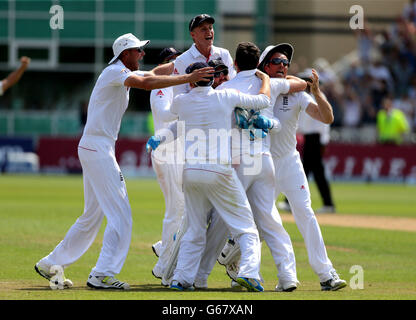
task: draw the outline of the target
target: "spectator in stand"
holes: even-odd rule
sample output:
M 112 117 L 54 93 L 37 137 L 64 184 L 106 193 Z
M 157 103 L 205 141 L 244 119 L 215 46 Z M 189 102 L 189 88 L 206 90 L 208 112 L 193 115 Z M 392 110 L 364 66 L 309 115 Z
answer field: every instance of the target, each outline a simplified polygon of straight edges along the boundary
M 393 102 L 391 97 L 384 98 L 382 103 L 383 109 L 378 112 L 377 117 L 377 125 L 379 143 L 386 144 L 400 145 L 403 141 L 403 135 L 409 131 L 409 125 L 404 114 L 401 110 L 393 108 Z
M 392 74 L 394 78 L 394 92 L 396 97 L 398 96 L 400 97 L 407 93 L 410 81 L 413 74 L 413 69 L 408 60 L 404 56 L 400 55 L 396 59 L 392 61 L 391 66 Z
M 358 96 L 354 90 L 352 86 L 346 83 L 344 87 L 344 98 L 342 102 L 343 114 L 342 125 L 346 127 L 357 127 L 361 124 L 362 110 L 360 101 Z
M 374 105 L 371 95 L 368 95 L 363 97 L 361 101 L 362 111 L 362 118 L 361 116 L 362 121 L 361 124 L 375 124 L 376 122 L 376 118 L 378 109 L 375 108 Z
M 416 24 L 416 0 L 409 0 L 409 3 L 404 6 L 402 13 L 402 17 L 407 21 L 411 23 Z
M 373 45 L 373 37 L 371 32 L 369 28 L 365 26 L 364 27 L 363 29 L 357 29 L 356 32 L 357 39 L 357 43 L 359 58 L 361 62 L 364 67 L 368 66 L 370 62 L 372 49 Z

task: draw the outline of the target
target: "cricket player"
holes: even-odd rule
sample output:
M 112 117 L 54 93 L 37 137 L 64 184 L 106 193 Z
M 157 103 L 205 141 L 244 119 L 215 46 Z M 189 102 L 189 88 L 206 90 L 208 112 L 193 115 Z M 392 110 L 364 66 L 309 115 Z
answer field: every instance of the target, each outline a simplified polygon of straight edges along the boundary
M 291 241 L 289 236 L 283 227 L 282 222 L 274 203 L 275 182 L 274 177 L 274 167 L 270 151 L 270 139 L 268 135 L 262 139 L 252 140 L 249 131 L 240 129 L 237 136 L 233 135 L 232 145 L 234 158 L 233 165 L 247 195 L 261 239 L 263 238 L 270 249 L 277 268 L 281 291 L 291 291 L 297 288 L 297 281 L 295 258 Z M 259 79 L 255 75 L 260 55 L 260 50 L 254 43 L 244 42 L 237 46 L 235 63 L 237 70 L 237 74 L 235 78 L 222 84 L 217 89 L 233 88 L 244 93 L 253 94 L 257 92 L 260 85 Z M 233 266 L 233 260 L 223 259 L 219 255 L 225 241 L 220 240 L 226 238 L 227 229 L 211 225 L 208 232 L 216 235 L 208 244 L 197 276 L 206 280 L 218 257 L 218 261 L 226 266 L 227 272 L 232 279 L 236 279 L 237 266 Z M 302 91 L 307 87 L 306 81 L 293 77 L 289 80 L 285 79 L 271 79 L 271 100 L 273 104 L 277 97 L 281 94 Z M 261 110 L 259 115 L 254 119 L 255 127 L 279 132 L 281 126 L 278 119 L 273 119 L 273 108 L 271 106 Z M 235 122 L 234 126 L 238 128 Z
M 29 57 L 23 56 L 20 60 L 21 64 L 19 68 L 8 75 L 5 79 L 1 80 L 0 81 L 0 96 L 4 94 L 4 92 L 18 82 L 28 67 L 30 63 L 31 59 Z
M 276 100 L 273 111 L 275 117 L 279 119 L 282 126 L 280 132 L 271 132 L 271 152 L 275 169 L 275 181 L 276 187 L 275 200 L 281 192 L 287 197 L 296 223 L 304 239 L 308 254 L 310 264 L 320 280 L 321 290 L 325 291 L 342 289 L 347 283 L 339 277 L 328 257 L 319 225 L 311 206 L 311 200 L 309 186 L 298 151 L 296 149 L 296 133 L 300 111 L 304 111 L 313 118 L 324 123 L 331 124 L 334 118 L 332 108 L 322 93 L 319 88 L 319 77 L 315 70 L 312 70 L 312 82 L 308 84 L 314 99 L 305 92 L 280 95 Z M 287 73 L 293 56 L 294 48 L 289 44 L 283 43 L 273 46 L 268 46 L 261 55 L 259 69 L 264 71 L 272 78 L 287 78 Z
M 175 60 L 174 69 L 174 74 L 185 74 L 186 67 L 195 62 L 205 62 L 207 63 L 211 60 L 221 58 L 223 62 L 228 68 L 229 78 L 232 79 L 236 74 L 234 67 L 233 60 L 228 50 L 223 48 L 213 46 L 215 33 L 213 26 L 215 19 L 207 14 L 201 14 L 194 17 L 189 24 L 189 31 L 194 43 L 193 43 L 191 47 Z M 176 86 L 174 88 L 174 96 L 175 96 L 181 93 L 190 92 L 190 87 L 188 83 L 184 85 Z
M 258 234 L 247 198 L 231 164 L 230 134 L 231 130 L 231 115 L 234 109 L 238 105 L 257 110 L 269 106 L 270 102 L 270 83 L 268 77 L 258 71 L 258 76 L 263 80 L 258 95 L 246 95 L 234 90 L 215 90 L 210 86 L 200 82 L 192 85 L 193 89 L 189 93 L 180 95 L 174 98 L 171 111 L 178 114 L 178 119 L 185 122 L 185 153 L 184 186 L 186 216 L 188 220 L 188 227 L 180 243 L 177 266 L 174 272 L 171 288 L 177 290 L 193 289 L 193 285 L 205 244 L 208 215 L 214 207 L 230 230 L 233 236 L 240 241 L 241 251 L 241 266 L 237 281 L 250 291 L 264 291 L 259 281 L 260 245 Z M 187 68 L 187 74 L 195 69 L 206 67 L 206 63 L 199 62 L 193 64 Z M 216 144 L 219 136 L 221 145 Z
M 158 261 L 152 270 L 152 274 L 157 278 L 162 279 L 165 268 L 171 254 L 174 236 L 180 225 L 184 209 L 184 198 L 182 188 L 183 154 L 182 149 L 180 145 L 181 139 L 176 139 L 175 141 L 161 146 L 151 154 L 152 164 L 154 170 L 165 200 L 165 211 L 162 230 L 162 240 L 152 245 L 153 250 L 158 257 Z M 155 135 L 159 134 L 161 129 L 166 128 L 176 123 L 177 116 L 170 112 L 170 108 L 173 98 L 173 87 L 152 90 L 150 97 L 150 102 L 153 118 L 155 131 Z M 181 53 L 173 47 L 163 48 L 159 56 L 159 65 L 163 65 L 175 60 Z
M 200 69 L 190 74 L 178 76 L 156 76 L 154 71 L 146 72 L 137 71 L 139 67 L 139 62 L 145 54 L 143 48 L 149 41 L 141 41 L 129 32 L 117 38 L 113 44 L 113 50 L 114 56 L 98 78 L 89 101 L 87 122 L 78 147 L 78 154 L 83 170 L 84 192 L 84 212 L 69 230 L 65 237 L 50 254 L 41 259 L 35 266 L 35 270 L 46 279 L 50 280 L 52 276 L 51 267 L 56 266 L 67 267 L 80 258 L 87 250 L 93 242 L 99 230 L 104 216 L 107 220 L 103 243 L 99 257 L 87 280 L 87 285 L 92 288 L 99 289 L 119 289 L 126 290 L 130 288 L 128 284 L 114 278 L 121 270 L 127 255 L 131 239 L 132 219 L 125 181 L 115 157 L 115 143 L 117 139 L 123 115 L 128 105 L 130 88 L 139 88 L 148 90 L 202 80 L 212 75 L 213 69 L 209 68 Z M 60 280 L 66 286 L 72 285 L 63 274 Z
M 206 63 L 212 60 L 221 59 L 228 70 L 228 79 L 233 78 L 236 73 L 234 67 L 233 60 L 228 50 L 213 45 L 214 39 L 214 31 L 213 24 L 216 22 L 214 18 L 206 14 L 201 14 L 194 17 L 189 23 L 189 31 L 194 43 L 191 47 L 177 58 L 174 63 L 167 64 L 167 68 L 171 66 L 174 74 L 186 74 L 186 68 L 193 63 L 198 62 L 204 62 Z M 187 219 L 182 219 L 180 228 L 175 234 L 175 239 L 176 239 L 171 256 L 162 276 L 162 284 L 169 283 L 176 265 L 178 249 L 180 240 L 184 233 L 187 227 Z M 190 86 L 187 84 L 181 85 L 173 87 L 173 96 L 190 91 Z M 217 79 L 214 83 L 219 81 Z

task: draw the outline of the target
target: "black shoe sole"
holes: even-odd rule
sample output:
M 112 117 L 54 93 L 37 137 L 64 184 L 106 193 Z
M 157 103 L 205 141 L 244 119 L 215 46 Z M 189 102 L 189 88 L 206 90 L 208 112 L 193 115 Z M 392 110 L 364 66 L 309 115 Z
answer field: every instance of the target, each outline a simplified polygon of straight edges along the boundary
M 331 286 L 325 287 L 321 287 L 321 291 L 336 291 L 346 287 L 348 285 L 346 284 L 340 286 L 333 288 L 335 287 L 329 287 Z
M 121 291 L 119 290 L 126 291 L 128 291 L 122 288 L 106 287 L 101 287 L 95 286 L 92 284 L 88 282 L 87 281 L 87 286 L 93 289 L 100 290 L 114 290 Z
M 286 289 L 283 290 L 283 292 L 292 292 L 296 290 L 297 289 L 296 285 L 295 287 L 290 287 Z

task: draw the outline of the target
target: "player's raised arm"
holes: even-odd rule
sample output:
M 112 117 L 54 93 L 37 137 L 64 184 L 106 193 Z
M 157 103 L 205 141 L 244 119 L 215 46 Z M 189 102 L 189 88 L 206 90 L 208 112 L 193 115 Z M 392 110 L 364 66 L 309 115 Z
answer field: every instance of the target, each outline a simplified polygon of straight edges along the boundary
M 2 88 L 3 92 L 4 92 L 19 81 L 23 74 L 26 70 L 29 65 L 31 60 L 29 57 L 24 56 L 20 58 L 21 64 L 19 68 L 11 73 L 3 80 L 2 81 Z
M 306 112 L 313 118 L 326 124 L 332 124 L 334 120 L 333 111 L 332 107 L 327 100 L 325 96 L 321 91 L 319 87 L 319 77 L 316 70 L 312 69 L 312 74 L 311 81 L 313 82 L 308 82 L 308 84 L 317 104 L 310 103 L 306 109 Z
M 168 87 L 188 83 L 192 83 L 205 80 L 204 78 L 212 77 L 215 70 L 211 67 L 207 67 L 205 68 L 199 69 L 189 74 L 173 76 L 166 75 L 162 76 L 147 76 L 145 77 L 134 74 L 127 78 L 124 83 L 125 86 L 129 87 L 142 89 L 149 90 Z
M 295 76 L 289 75 L 287 75 L 286 78 L 289 81 L 290 87 L 288 94 L 289 93 L 304 91 L 307 87 L 308 86 L 306 81 L 302 79 Z

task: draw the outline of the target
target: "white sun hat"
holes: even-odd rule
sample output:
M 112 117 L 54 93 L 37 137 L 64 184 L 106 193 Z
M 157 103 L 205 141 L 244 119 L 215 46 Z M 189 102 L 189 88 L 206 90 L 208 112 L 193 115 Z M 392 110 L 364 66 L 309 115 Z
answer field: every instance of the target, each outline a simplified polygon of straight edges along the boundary
M 134 48 L 140 48 L 146 45 L 151 41 L 149 40 L 145 40 L 141 41 L 131 33 L 127 33 L 117 38 L 114 42 L 112 47 L 114 55 L 114 56 L 110 61 L 108 64 L 110 64 L 114 62 L 124 50 Z

